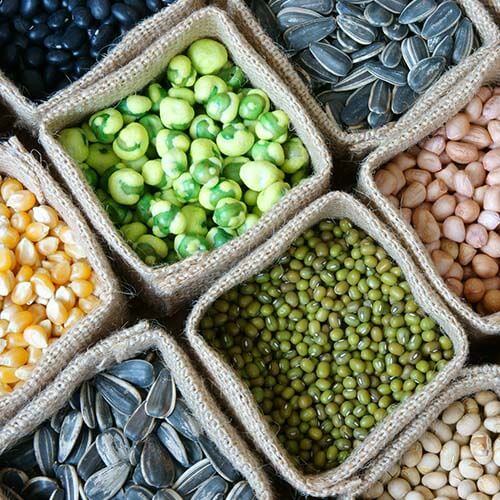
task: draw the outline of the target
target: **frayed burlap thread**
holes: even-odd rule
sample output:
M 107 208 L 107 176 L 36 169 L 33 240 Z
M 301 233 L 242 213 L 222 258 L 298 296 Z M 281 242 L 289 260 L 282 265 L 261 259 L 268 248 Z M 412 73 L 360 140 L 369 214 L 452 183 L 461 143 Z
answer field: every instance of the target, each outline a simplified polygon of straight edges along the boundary
M 219 5 L 226 9 L 242 32 L 272 67 L 277 69 L 280 76 L 290 87 L 299 98 L 318 126 L 335 150 L 334 155 L 346 155 L 352 159 L 359 159 L 386 141 L 403 133 L 417 122 L 432 119 L 434 104 L 440 100 L 445 100 L 452 94 L 461 91 L 459 82 L 472 72 L 478 74 L 477 65 L 486 58 L 490 58 L 492 50 L 496 48 L 500 40 L 500 30 L 480 0 L 457 0 L 465 13 L 472 21 L 480 40 L 480 47 L 460 64 L 451 68 L 442 75 L 440 79 L 418 98 L 413 107 L 396 121 L 376 129 L 365 129 L 349 131 L 344 130 L 333 117 L 329 116 L 311 93 L 282 50 L 265 32 L 243 0 L 218 0 Z
M 469 332 L 478 336 L 487 335 L 500 335 L 500 313 L 485 316 L 481 316 L 474 311 L 471 306 L 451 292 L 438 272 L 427 250 L 412 226 L 403 219 L 400 213 L 377 188 L 374 178 L 376 171 L 390 160 L 397 154 L 416 144 L 444 124 L 446 120 L 458 113 L 471 100 L 482 85 L 495 84 L 500 83 L 500 48 L 496 54 L 496 58 L 493 63 L 489 62 L 482 75 L 482 79 L 478 80 L 473 76 L 462 81 L 462 94 L 456 94 L 445 103 L 439 106 L 439 111 L 430 122 L 417 124 L 403 136 L 379 148 L 369 155 L 360 167 L 357 189 L 375 207 L 382 218 L 392 225 L 399 238 L 412 254 L 432 285 L 441 295 L 449 307 L 459 315 L 470 327 Z
M 406 250 L 372 212 L 347 193 L 332 192 L 311 204 L 272 237 L 218 280 L 199 300 L 187 320 L 186 335 L 198 358 L 215 382 L 229 406 L 237 416 L 248 434 L 280 475 L 294 487 L 304 493 L 315 496 L 329 496 L 345 492 L 348 484 L 351 488 L 353 475 L 365 464 L 374 457 L 417 415 L 443 390 L 462 367 L 467 357 L 468 347 L 464 330 L 416 269 Z M 455 355 L 443 371 L 419 393 L 410 397 L 374 428 L 363 443 L 353 451 L 345 462 L 332 470 L 316 474 L 305 474 L 292 463 L 274 432 L 264 418 L 250 391 L 233 368 L 225 362 L 223 357 L 206 342 L 200 331 L 200 322 L 212 305 L 221 295 L 274 263 L 289 247 L 292 242 L 310 227 L 322 220 L 330 218 L 337 219 L 345 217 L 349 219 L 375 239 L 399 265 L 410 285 L 416 301 L 440 326 L 453 342 Z
M 144 47 L 142 54 L 128 64 L 94 86 L 76 93 L 50 113 L 42 123 L 40 139 L 48 154 L 85 214 L 122 262 L 124 271 L 142 294 L 164 312 L 170 314 L 183 303 L 196 296 L 231 265 L 272 234 L 274 230 L 288 220 L 299 210 L 328 190 L 332 167 L 329 153 L 319 133 L 303 107 L 293 94 L 239 32 L 234 24 L 224 12 L 214 7 L 207 7 L 196 12 L 148 47 Z M 183 51 L 194 41 L 203 37 L 216 38 L 225 44 L 234 62 L 242 68 L 249 78 L 253 86 L 265 90 L 276 107 L 284 110 L 288 114 L 297 134 L 305 144 L 311 157 L 312 174 L 295 187 L 254 226 L 245 233 L 219 248 L 203 254 L 193 256 L 171 265 L 151 267 L 142 262 L 115 227 L 77 165 L 64 151 L 57 140 L 57 132 L 67 126 L 74 125 L 96 111 L 114 104 L 123 97 L 141 90 L 145 86 L 164 72 L 170 58 Z
M 157 351 L 172 375 L 177 387 L 187 405 L 207 435 L 240 473 L 248 480 L 258 499 L 271 500 L 273 496 L 269 481 L 261 463 L 219 408 L 216 402 L 184 350 L 167 332 L 154 322 L 143 321 L 133 326 L 114 333 L 75 358 L 57 377 L 51 384 L 0 430 L 0 454 L 31 433 L 42 423 L 67 403 L 70 396 L 84 381 L 115 364 L 152 350 Z
M 100 305 L 81 320 L 55 343 L 50 346 L 34 369 L 32 375 L 23 385 L 10 394 L 0 398 L 0 425 L 10 418 L 52 380 L 74 355 L 100 338 L 107 330 L 118 326 L 118 322 L 122 320 L 125 302 L 120 292 L 119 285 L 97 240 L 85 221 L 68 197 L 50 176 L 47 170 L 30 155 L 16 138 L 12 138 L 7 142 L 0 144 L 0 175 L 11 176 L 17 179 L 36 195 L 38 202 L 51 205 L 72 230 L 78 243 L 83 247 L 90 263 L 98 279 L 96 293 L 100 300 Z
M 100 79 L 105 77 L 138 55 L 145 44 L 150 43 L 162 33 L 157 27 L 158 22 L 162 25 L 164 30 L 168 30 L 179 22 L 187 15 L 205 5 L 206 0 L 178 0 L 170 6 L 164 8 L 158 13 L 147 18 L 129 31 L 118 44 L 114 46 L 104 58 L 93 66 L 87 73 L 63 89 L 55 93 L 47 99 L 38 104 L 32 101 L 24 95 L 19 87 L 0 70 L 0 97 L 14 113 L 19 123 L 37 133 L 40 119 L 59 102 L 67 100 L 74 92 L 87 87 Z

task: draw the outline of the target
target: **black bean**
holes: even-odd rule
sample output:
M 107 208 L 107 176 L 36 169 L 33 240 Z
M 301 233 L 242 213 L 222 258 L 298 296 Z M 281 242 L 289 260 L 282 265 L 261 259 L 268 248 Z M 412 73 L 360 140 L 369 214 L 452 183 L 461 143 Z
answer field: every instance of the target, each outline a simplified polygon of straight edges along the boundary
M 17 63 L 21 56 L 21 50 L 18 46 L 13 43 L 10 43 L 0 52 L 0 56 L 2 61 L 2 66 L 8 68 L 12 68 L 17 67 Z
M 128 5 L 121 3 L 117 3 L 112 6 L 112 11 L 113 15 L 117 20 L 120 24 L 126 27 L 131 27 L 139 20 L 139 16 L 136 10 Z
M 29 43 L 29 42 L 28 38 L 24 35 L 20 33 L 16 33 L 14 37 L 14 42 L 16 45 L 22 49 L 26 49 L 28 47 Z
M 71 61 L 71 53 L 65 50 L 59 49 L 52 49 L 47 52 L 46 57 L 47 62 L 56 66 L 62 66 L 66 64 Z
M 60 1 L 58 0 L 42 0 L 44 9 L 48 12 L 53 12 L 57 10 L 60 6 Z
M 72 18 L 75 25 L 81 28 L 88 28 L 92 21 L 92 17 L 90 11 L 87 7 L 83 6 L 77 6 L 72 12 Z
M 26 33 L 32 25 L 32 24 L 29 20 L 19 16 L 17 16 L 13 19 L 12 24 L 15 30 L 20 33 Z
M 87 56 L 90 50 L 89 46 L 90 45 L 86 42 L 81 45 L 81 46 L 74 50 L 72 52 L 73 57 L 76 58 L 83 56 Z
M 18 10 L 19 6 L 19 1 L 17 0 L 3 0 L 0 4 L 0 15 L 2 15 L 8 17 L 14 16 Z
M 49 16 L 50 15 L 46 13 L 48 12 L 42 12 L 38 14 L 34 16 L 33 16 L 32 20 L 34 24 L 42 24 L 42 23 L 46 24 L 46 22 Z
M 112 43 L 117 34 L 115 29 L 113 25 L 102 25 L 96 32 L 90 41 L 93 49 L 99 51 L 106 46 Z
M 162 4 L 161 0 L 146 0 L 146 4 L 149 10 L 153 12 L 157 12 L 162 8 Z
M 55 66 L 48 63 L 45 67 L 43 77 L 45 84 L 46 88 L 52 89 L 56 83 L 58 76 L 58 72 Z
M 56 32 L 56 33 L 46 36 L 43 41 L 43 44 L 46 48 L 51 49 L 61 49 L 63 48 L 62 39 L 63 33 L 60 31 Z
M 148 11 L 147 7 L 143 1 L 141 0 L 124 0 L 124 3 L 129 6 L 135 9 L 136 12 L 139 13 L 140 18 L 142 18 L 148 15 Z
M 21 0 L 20 7 L 20 11 L 21 15 L 27 18 L 30 18 L 36 14 L 40 9 L 41 5 L 40 6 L 41 2 L 40 0 Z
M 68 0 L 67 5 L 67 10 L 70 10 L 68 11 L 73 12 L 74 9 L 83 6 L 85 6 L 85 1 L 83 0 Z
M 93 17 L 98 20 L 102 20 L 106 18 L 110 15 L 111 11 L 111 6 L 109 0 L 87 0 L 87 5 L 89 8 Z
M 44 97 L 46 93 L 44 84 L 41 76 L 39 72 L 35 70 L 25 70 L 22 74 L 20 80 L 21 84 L 26 88 L 30 96 L 35 100 L 40 99 Z
M 102 21 L 102 24 L 105 25 L 109 24 L 118 25 L 118 22 L 115 17 L 111 14 L 111 15 L 107 17 L 107 18 Z
M 62 38 L 62 43 L 64 48 L 71 51 L 76 50 L 84 44 L 87 38 L 86 31 L 74 25 L 70 25 L 66 30 Z
M 32 29 L 28 31 L 28 37 L 32 42 L 41 44 L 44 40 L 50 33 L 50 30 L 46 24 L 43 23 L 41 24 L 34 25 Z
M 27 49 L 24 55 L 24 58 L 26 65 L 34 68 L 38 68 L 44 64 L 45 56 L 44 50 L 39 47 L 33 46 Z
M 64 9 L 60 9 L 55 12 L 51 14 L 47 20 L 47 24 L 49 28 L 54 29 L 52 30 L 62 28 L 65 24 L 69 22 L 70 18 L 70 14 Z
M 0 24 L 0 46 L 4 45 L 10 40 L 11 36 L 11 31 L 10 27 L 8 23 L 5 22 Z
M 93 60 L 89 57 L 81 57 L 76 60 L 74 65 L 74 69 L 75 73 L 78 77 L 82 76 L 91 68 L 93 64 Z

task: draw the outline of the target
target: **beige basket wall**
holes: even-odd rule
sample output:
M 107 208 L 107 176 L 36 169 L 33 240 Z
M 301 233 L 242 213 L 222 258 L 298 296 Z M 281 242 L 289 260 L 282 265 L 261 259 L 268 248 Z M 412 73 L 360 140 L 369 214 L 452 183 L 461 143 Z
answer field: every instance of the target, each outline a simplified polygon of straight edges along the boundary
M 373 213 L 349 195 L 341 192 L 333 192 L 322 197 L 304 210 L 266 242 L 222 277 L 199 299 L 187 321 L 186 334 L 200 361 L 207 369 L 226 401 L 260 449 L 279 474 L 295 488 L 306 494 L 317 496 L 328 496 L 345 492 L 347 487 L 352 487 L 352 475 L 374 457 L 417 415 L 444 389 L 461 368 L 467 356 L 468 348 L 464 330 L 416 269 L 406 250 L 376 217 Z M 209 346 L 200 333 L 199 324 L 204 315 L 218 297 L 270 265 L 287 249 L 294 240 L 308 228 L 326 218 L 340 218 L 347 217 L 381 244 L 401 268 L 410 285 L 416 301 L 430 316 L 434 318 L 453 342 L 455 355 L 445 369 L 421 392 L 410 397 L 372 430 L 361 446 L 355 449 L 344 463 L 332 470 L 316 474 L 304 474 L 293 464 L 256 404 L 249 388 L 244 384 L 235 370 L 226 363 L 221 355 Z
M 73 231 L 78 242 L 84 249 L 88 260 L 99 280 L 96 293 L 102 303 L 86 316 L 49 348 L 35 368 L 30 379 L 21 387 L 15 390 L 9 395 L 0 398 L 0 425 L 10 418 L 56 375 L 76 353 L 87 347 L 105 334 L 106 330 L 118 326 L 119 322 L 124 320 L 125 302 L 120 290 L 119 285 L 97 240 L 84 220 L 69 198 L 49 175 L 46 169 L 31 156 L 15 137 L 0 145 L 0 175 L 15 177 L 35 194 L 39 203 L 46 203 L 52 206 Z
M 466 14 L 472 21 L 479 36 L 481 44 L 478 49 L 460 64 L 450 69 L 416 101 L 415 105 L 396 122 L 376 129 L 370 129 L 348 132 L 326 114 L 322 107 L 308 89 L 283 52 L 265 32 L 243 0 L 215 0 L 224 7 L 235 21 L 238 27 L 273 68 L 277 68 L 280 76 L 300 99 L 314 120 L 331 143 L 332 147 L 341 154 L 355 160 L 361 158 L 369 152 L 386 141 L 398 136 L 418 122 L 432 119 L 434 104 L 441 99 L 446 100 L 450 94 L 460 93 L 460 80 L 473 72 L 480 79 L 480 68 L 486 59 L 491 59 L 500 41 L 500 32 L 498 27 L 481 0 L 456 0 Z
M 18 86 L 0 70 L 0 97 L 15 114 L 20 124 L 29 128 L 34 131 L 38 130 L 40 119 L 58 103 L 67 99 L 74 92 L 89 86 L 140 54 L 140 48 L 139 39 L 143 43 L 150 43 L 158 36 L 156 25 L 159 21 L 167 28 L 173 27 L 187 15 L 205 5 L 206 0 L 178 0 L 173 4 L 164 8 L 158 13 L 147 18 L 129 31 L 115 47 L 99 62 L 94 65 L 91 70 L 67 87 L 55 93 L 47 99 L 38 104 L 32 101 L 22 93 Z
M 207 7 L 196 12 L 150 46 L 144 48 L 143 53 L 131 62 L 94 86 L 80 92 L 75 92 L 68 101 L 55 108 L 42 124 L 40 140 L 61 175 L 65 179 L 75 198 L 91 222 L 121 260 L 132 281 L 146 297 L 164 312 L 168 314 L 209 286 L 210 282 L 226 270 L 229 266 L 271 235 L 273 231 L 300 209 L 327 190 L 332 167 L 328 150 L 307 113 L 293 94 L 239 32 L 234 24 L 224 12 L 214 7 Z M 142 89 L 146 84 L 163 73 L 169 59 L 187 48 L 193 41 L 203 37 L 217 38 L 226 45 L 234 62 L 242 68 L 248 76 L 253 86 L 265 90 L 276 107 L 287 112 L 298 136 L 302 139 L 310 154 L 313 173 L 292 190 L 250 230 L 218 249 L 185 259 L 178 263 L 153 268 L 144 264 L 116 229 L 77 165 L 63 150 L 56 138 L 57 132 L 66 126 L 75 124 L 97 110 L 113 105 L 121 98 Z
M 25 407 L 0 430 L 0 454 L 31 433 L 43 422 L 66 404 L 74 391 L 85 381 L 113 365 L 151 350 L 156 350 L 171 373 L 176 385 L 188 407 L 207 435 L 251 485 L 258 499 L 271 500 L 273 495 L 267 475 L 258 459 L 218 407 L 215 400 L 182 347 L 176 343 L 172 336 L 154 322 L 142 321 L 134 326 L 114 333 L 74 359 L 41 394 Z
M 484 2 L 487 6 L 497 25 L 500 25 L 500 1 L 498 0 L 484 0 Z
M 438 272 L 427 250 L 413 228 L 401 217 L 400 213 L 377 188 L 374 179 L 374 175 L 378 169 L 400 152 L 417 143 L 442 125 L 449 118 L 461 110 L 472 98 L 481 86 L 494 83 L 500 83 L 500 48 L 496 53 L 496 60 L 486 68 L 480 80 L 472 76 L 462 81 L 463 93 L 457 94 L 445 104 L 439 106 L 439 111 L 429 123 L 416 125 L 413 129 L 401 137 L 379 148 L 369 155 L 360 168 L 357 188 L 364 197 L 376 208 L 380 215 L 392 225 L 399 238 L 412 254 L 432 285 L 441 295 L 450 308 L 458 314 L 470 327 L 470 333 L 480 337 L 484 335 L 500 335 L 500 313 L 493 314 L 488 316 L 480 316 L 464 301 L 451 292 Z

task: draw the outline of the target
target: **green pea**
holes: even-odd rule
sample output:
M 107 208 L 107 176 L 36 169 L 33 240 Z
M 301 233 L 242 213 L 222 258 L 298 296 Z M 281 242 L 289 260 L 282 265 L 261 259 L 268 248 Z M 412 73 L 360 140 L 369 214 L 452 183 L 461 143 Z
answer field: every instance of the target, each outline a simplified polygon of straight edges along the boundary
M 218 248 L 234 238 L 234 234 L 227 229 L 223 229 L 219 227 L 212 227 L 208 232 L 206 237 L 209 244 L 211 248 Z
M 309 155 L 306 148 L 298 137 L 292 137 L 283 144 L 284 156 L 285 156 L 282 168 L 283 171 L 288 174 L 294 174 L 302 169 L 306 168 L 309 164 Z
M 160 192 L 155 194 L 154 198 L 158 200 L 165 200 L 179 207 L 180 209 L 183 205 L 182 201 L 178 199 L 173 189 L 169 188 L 170 189 L 165 189 Z
M 155 186 L 159 188 L 171 187 L 172 179 L 166 177 L 162 165 L 161 160 L 157 159 L 147 161 L 143 166 L 141 172 L 145 183 L 151 186 Z
M 96 138 L 101 142 L 106 143 L 112 143 L 123 126 L 123 118 L 120 112 L 113 108 L 107 108 L 92 115 L 89 120 L 89 125 Z
M 193 90 L 185 87 L 173 87 L 168 90 L 168 96 L 174 98 L 181 99 L 187 102 L 193 107 L 196 103 L 194 92 Z
M 241 100 L 238 112 L 241 118 L 248 120 L 257 120 L 260 116 L 269 111 L 270 107 L 270 99 L 264 91 L 257 89 L 251 89 Z
M 243 155 L 249 151 L 254 143 L 254 136 L 242 123 L 232 123 L 225 126 L 219 134 L 218 134 L 216 139 L 217 145 L 223 154 L 230 157 L 238 157 Z
M 147 114 L 141 118 L 140 118 L 139 122 L 147 131 L 150 143 L 150 147 L 156 145 L 156 139 L 159 132 L 165 129 L 159 117 L 155 114 Z
M 283 143 L 288 139 L 288 133 L 289 119 L 287 114 L 281 110 L 275 110 L 277 111 L 268 112 L 259 117 L 255 130 L 256 134 L 259 139 Z
M 186 220 L 186 226 L 185 233 L 195 235 L 206 236 L 208 232 L 207 223 L 207 218 L 206 213 L 204 209 L 200 207 L 192 205 L 186 205 L 181 208 L 181 212 L 184 216 Z
M 80 126 L 83 131 L 89 143 L 90 142 L 98 142 L 98 140 L 94 133 L 88 124 L 89 123 L 84 123 Z
M 221 130 L 214 120 L 205 114 L 202 114 L 195 117 L 192 122 L 189 131 L 191 138 L 194 139 L 204 138 L 209 139 L 215 141 L 217 136 Z
M 216 158 L 222 159 L 220 152 L 217 145 L 212 141 L 208 139 L 202 138 L 192 141 L 189 153 L 191 157 L 192 162 L 197 162 L 206 159 L 215 157 Z
M 147 97 L 151 100 L 152 104 L 151 110 L 156 113 L 158 113 L 160 108 L 160 103 L 163 98 L 167 96 L 167 91 L 161 84 L 157 83 L 153 83 L 148 86 L 146 91 Z
M 184 55 L 177 55 L 171 59 L 167 67 L 167 79 L 174 87 L 190 87 L 194 85 L 197 75 L 196 71 L 192 64 L 190 58 Z
M 121 161 L 116 154 L 115 154 L 111 145 L 94 143 L 90 145 L 86 163 L 95 170 L 96 170 L 98 174 L 102 176 L 107 169 L 115 165 Z
M 191 256 L 195 254 L 203 252 L 208 251 L 209 247 L 209 243 L 203 236 L 196 234 L 180 234 L 175 237 L 174 248 L 179 257 L 184 258 Z
M 249 162 L 243 165 L 240 170 L 240 176 L 243 182 L 248 188 L 258 192 L 262 191 L 277 181 L 283 180 L 284 176 L 283 172 L 277 168 L 274 164 L 266 161 L 252 161 L 254 162 Z
M 176 130 L 184 130 L 188 129 L 195 115 L 195 112 L 191 104 L 183 99 L 169 97 L 165 97 L 160 104 L 160 118 L 165 127 Z
M 99 177 L 96 171 L 85 163 L 81 163 L 80 166 L 81 170 L 90 186 L 95 189 L 98 185 Z
M 187 172 L 182 174 L 173 181 L 173 189 L 178 199 L 186 203 L 189 202 L 193 202 L 197 201 L 201 186 L 194 180 L 190 173 Z
M 136 241 L 142 236 L 148 233 L 148 227 L 141 222 L 133 222 L 128 224 L 121 226 L 120 231 L 123 235 L 127 242 L 132 243 Z
M 251 190 L 247 190 L 244 194 L 243 196 L 243 200 L 247 206 L 252 207 L 256 206 L 257 204 L 257 200 L 260 193 Z
M 81 128 L 75 127 L 62 130 L 59 134 L 58 139 L 62 146 L 69 156 L 79 163 L 84 162 L 87 160 L 89 153 L 89 148 L 87 136 Z
M 170 234 L 174 234 L 176 235 L 184 233 L 186 229 L 187 222 L 179 207 L 165 200 L 153 201 L 151 203 L 150 209 L 153 219 L 153 232 L 156 237 L 164 237 Z
M 117 107 L 118 111 L 123 114 L 123 118 L 126 123 L 129 123 L 138 119 L 143 116 L 151 110 L 152 106 L 152 101 L 148 97 L 141 95 L 132 95 L 123 99 L 118 103 Z
M 123 160 L 134 160 L 139 158 L 145 154 L 148 148 L 149 142 L 149 137 L 146 129 L 141 124 L 133 122 L 127 125 L 120 131 L 117 137 L 113 142 L 113 150 L 116 155 Z
M 222 168 L 222 162 L 217 158 L 210 158 L 201 160 L 191 165 L 189 171 L 192 176 L 194 180 L 200 184 L 205 184 L 209 183 L 213 184 L 217 182 Z
M 144 180 L 141 174 L 130 168 L 123 168 L 115 172 L 109 177 L 108 184 L 108 191 L 115 201 L 123 205 L 134 205 L 138 202 L 144 191 Z
M 213 211 L 221 199 L 228 198 L 239 200 L 241 199 L 242 193 L 240 186 L 234 181 L 222 179 L 215 184 L 209 184 L 202 186 L 199 195 L 199 202 L 205 209 Z
M 200 104 L 206 104 L 211 97 L 217 94 L 222 93 L 229 91 L 227 84 L 220 77 L 211 75 L 206 75 L 208 76 L 203 76 L 197 80 L 194 86 L 194 93 L 196 102 Z
M 277 181 L 270 185 L 266 188 L 260 192 L 257 198 L 257 206 L 262 213 L 264 213 L 268 211 L 286 195 L 290 189 L 290 186 L 286 183 L 281 181 Z
M 142 171 L 143 166 L 148 162 L 148 157 L 144 155 L 134 160 L 123 160 L 123 164 L 127 167 L 131 168 L 137 172 L 141 173 Z
M 226 48 L 221 43 L 214 40 L 205 38 L 196 41 L 190 45 L 187 52 L 188 56 L 197 72 L 203 75 L 214 74 L 220 71 L 224 67 L 228 60 L 228 54 Z
M 111 220 L 115 225 L 121 225 L 131 223 L 133 216 L 132 211 L 118 203 L 109 196 L 105 191 L 99 189 L 95 192 L 97 196 Z
M 225 229 L 235 229 L 242 225 L 245 221 L 246 215 L 246 207 L 242 202 L 232 198 L 222 198 L 217 204 L 214 211 L 213 218 L 214 222 L 219 226 Z
M 137 204 L 136 209 L 136 213 L 139 220 L 151 228 L 153 225 L 153 217 L 150 210 L 151 204 L 155 199 L 153 195 L 149 193 L 145 193 L 140 199 Z
M 247 157 L 242 156 L 232 157 L 230 156 L 223 159 L 223 164 L 222 177 L 236 182 L 241 185 L 240 170 L 242 165 L 250 161 Z
M 284 152 L 283 148 L 280 143 L 261 140 L 258 140 L 253 146 L 250 153 L 253 160 L 257 161 L 262 160 L 268 161 L 278 166 L 282 166 L 285 160 Z
M 176 148 L 172 148 L 165 152 L 161 159 L 161 165 L 164 173 L 168 179 L 174 180 L 178 178 L 183 174 L 187 172 L 188 168 L 188 162 L 186 153 L 180 149 Z
M 148 265 L 153 266 L 162 263 L 168 257 L 168 246 L 162 239 L 150 234 L 145 234 L 137 239 L 134 244 L 134 249 L 143 261 Z
M 158 155 L 162 158 L 172 149 L 178 149 L 186 153 L 189 151 L 191 144 L 191 140 L 185 133 L 178 131 L 166 129 L 161 129 L 158 133 L 156 137 L 156 148 Z
M 228 62 L 219 72 L 218 75 L 221 78 L 226 82 L 230 90 L 238 91 L 242 87 L 244 86 L 247 81 L 247 77 L 243 71 L 239 66 L 232 64 Z
M 237 228 L 237 231 L 238 235 L 242 235 L 252 227 L 257 224 L 260 218 L 258 215 L 251 213 L 247 214 L 245 220 L 243 224 Z
M 206 113 L 213 119 L 221 122 L 225 124 L 233 121 L 236 117 L 238 113 L 239 99 L 238 95 L 232 92 L 226 92 L 224 93 L 219 93 L 209 98 L 209 99 L 206 105 Z

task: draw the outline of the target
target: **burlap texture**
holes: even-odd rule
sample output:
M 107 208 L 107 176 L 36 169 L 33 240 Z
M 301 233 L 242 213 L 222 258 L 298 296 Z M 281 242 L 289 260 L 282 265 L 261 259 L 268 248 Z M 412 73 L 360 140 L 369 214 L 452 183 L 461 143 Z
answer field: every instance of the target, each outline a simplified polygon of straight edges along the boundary
M 303 107 L 293 94 L 239 32 L 234 24 L 224 12 L 214 7 L 207 7 L 194 13 L 148 47 L 144 46 L 142 54 L 125 66 L 95 85 L 74 94 L 49 114 L 42 123 L 40 140 L 86 215 L 123 263 L 124 272 L 128 273 L 130 279 L 147 298 L 164 312 L 171 313 L 183 303 L 197 295 L 233 263 L 242 257 L 258 244 L 268 238 L 277 227 L 285 222 L 300 209 L 327 190 L 332 167 L 329 154 L 323 141 Z M 194 41 L 203 37 L 216 38 L 226 45 L 234 62 L 242 68 L 248 76 L 253 86 L 265 90 L 276 107 L 287 112 L 298 136 L 302 139 L 310 154 L 313 173 L 292 190 L 250 230 L 223 246 L 208 253 L 193 256 L 172 265 L 153 267 L 145 265 L 116 229 L 77 165 L 63 150 L 56 138 L 57 132 L 67 126 L 75 124 L 94 112 L 114 104 L 121 98 L 140 90 L 152 80 L 163 74 L 170 58 L 183 51 Z
M 37 132 L 40 119 L 58 103 L 67 99 L 77 90 L 85 88 L 106 76 L 135 57 L 140 54 L 143 44 L 151 43 L 158 36 L 157 23 L 161 22 L 166 30 L 176 25 L 187 15 L 205 5 L 206 0 L 178 0 L 173 4 L 164 8 L 158 13 L 147 18 L 129 31 L 116 46 L 111 49 L 108 54 L 92 67 L 90 71 L 65 88 L 55 93 L 46 100 L 38 104 L 26 97 L 15 83 L 0 70 L 0 98 L 13 110 L 19 123 Z
M 434 114 L 433 119 L 425 123 L 416 124 L 414 128 L 402 136 L 379 148 L 369 155 L 360 167 L 357 188 L 374 206 L 382 217 L 393 226 L 399 238 L 412 254 L 434 288 L 439 292 L 451 309 L 457 313 L 471 327 L 469 332 L 478 336 L 500 334 L 500 313 L 493 314 L 488 316 L 480 316 L 464 301 L 451 292 L 438 272 L 427 250 L 413 228 L 401 216 L 399 210 L 392 206 L 386 197 L 379 192 L 374 180 L 375 172 L 398 153 L 417 143 L 438 128 L 467 104 L 482 85 L 500 82 L 500 49 L 493 61 L 488 61 L 481 80 L 477 80 L 473 75 L 463 80 L 461 85 L 462 93 L 457 93 L 445 103 L 439 105 L 438 112 Z
M 238 417 L 248 433 L 279 474 L 293 486 L 303 493 L 318 496 L 328 496 L 345 492 L 347 483 L 352 488 L 352 475 L 383 449 L 393 438 L 441 392 L 459 371 L 466 359 L 468 348 L 464 331 L 433 290 L 421 277 L 405 249 L 374 214 L 351 196 L 340 192 L 332 192 L 319 199 L 304 210 L 266 242 L 217 281 L 197 302 L 187 321 L 186 334 L 199 359 L 205 366 L 227 402 Z M 199 326 L 201 320 L 215 300 L 225 292 L 269 266 L 287 249 L 294 240 L 308 228 L 326 218 L 340 218 L 347 217 L 381 244 L 401 268 L 411 287 L 416 301 L 441 327 L 453 341 L 455 356 L 441 373 L 419 393 L 410 397 L 372 430 L 362 445 L 355 449 L 346 461 L 333 470 L 317 474 L 304 474 L 294 466 L 260 411 L 249 388 L 244 384 L 235 370 L 226 363 L 221 355 L 209 346 L 200 333 Z
M 456 0 L 473 23 L 480 39 L 481 45 L 476 51 L 460 64 L 451 68 L 417 100 L 413 107 L 395 122 L 376 129 L 365 129 L 349 131 L 343 130 L 340 125 L 326 114 L 322 107 L 308 89 L 283 52 L 265 32 L 243 0 L 216 0 L 217 3 L 226 9 L 244 35 L 250 40 L 259 53 L 264 56 L 270 66 L 277 69 L 279 75 L 300 99 L 333 148 L 338 151 L 335 155 L 343 155 L 355 160 L 361 158 L 369 152 L 386 141 L 403 133 L 417 122 L 432 120 L 435 102 L 447 99 L 455 93 L 460 93 L 459 81 L 472 73 L 481 78 L 477 66 L 486 58 L 491 58 L 492 48 L 497 47 L 500 40 L 500 32 L 485 6 L 478 0 Z
M 484 0 L 484 2 L 487 6 L 492 16 L 497 24 L 498 25 L 500 25 L 500 1 L 498 0 Z
M 39 202 L 51 205 L 71 228 L 79 244 L 85 249 L 88 260 L 98 278 L 96 294 L 102 302 L 97 308 L 86 316 L 49 348 L 35 368 L 31 377 L 23 386 L 15 390 L 9 395 L 0 398 L 0 425 L 9 419 L 56 375 L 69 361 L 75 354 L 98 340 L 107 330 L 117 326 L 119 322 L 124 320 L 125 301 L 120 293 L 119 285 L 96 238 L 66 193 L 61 190 L 42 165 L 36 161 L 34 157 L 27 152 L 15 137 L 0 145 L 0 174 L 16 178 L 35 194 Z
M 170 371 L 178 389 L 187 405 L 207 435 L 251 485 L 258 499 L 271 500 L 273 496 L 270 484 L 262 465 L 248 446 L 221 411 L 213 397 L 182 347 L 174 341 L 171 335 L 154 322 L 142 321 L 134 326 L 114 333 L 75 358 L 57 377 L 52 383 L 0 430 L 0 454 L 13 445 L 23 437 L 31 433 L 42 423 L 67 403 L 70 396 L 84 381 L 115 364 L 151 350 L 156 350 Z

